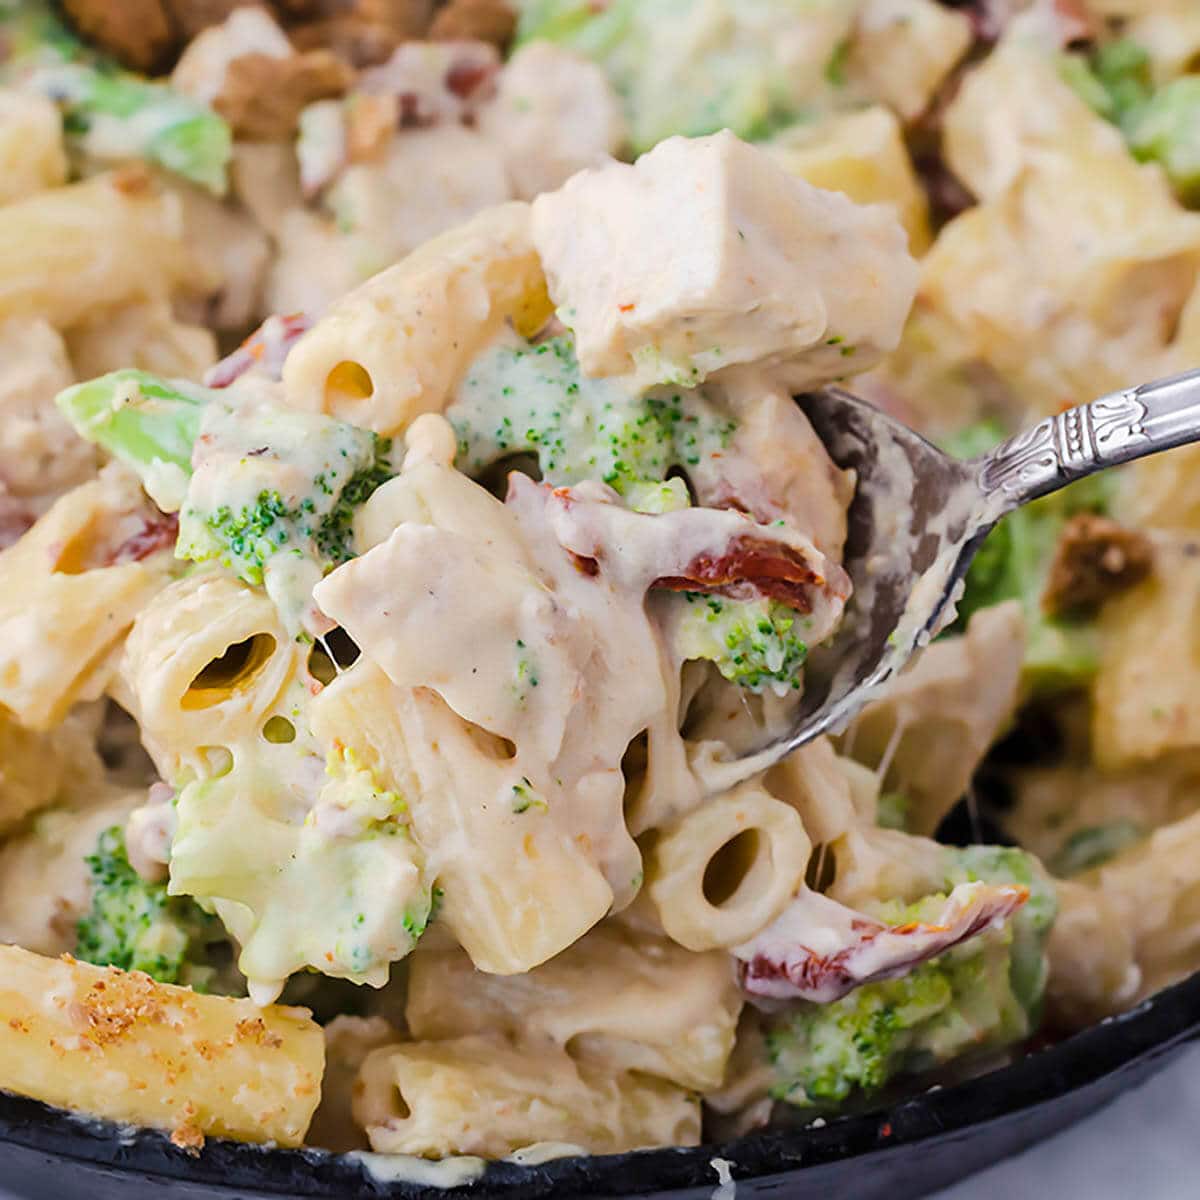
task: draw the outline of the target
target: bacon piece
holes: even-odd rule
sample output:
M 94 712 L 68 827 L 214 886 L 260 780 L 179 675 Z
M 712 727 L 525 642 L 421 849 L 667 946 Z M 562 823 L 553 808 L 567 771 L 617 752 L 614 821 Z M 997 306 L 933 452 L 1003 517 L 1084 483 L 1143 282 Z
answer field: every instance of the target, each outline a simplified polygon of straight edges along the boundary
M 8 493 L 0 482 L 0 550 L 6 549 L 20 539 L 36 521 L 35 514 L 22 502 Z
M 801 613 L 809 613 L 812 608 L 814 589 L 830 588 L 841 600 L 850 594 L 849 580 L 839 566 L 829 563 L 829 579 L 819 573 L 802 553 L 785 543 L 756 538 L 748 535 L 732 540 L 723 554 L 716 556 L 701 554 L 690 562 L 682 575 L 661 577 L 653 581 L 652 587 L 675 591 L 690 591 L 744 598 L 747 594 L 764 595 L 781 602 Z
M 1066 523 L 1059 538 L 1049 571 L 1047 585 L 1041 601 L 1044 611 L 1052 615 L 1093 611 L 1114 595 L 1146 578 L 1153 566 L 1153 548 L 1147 537 L 1108 518 L 1092 513 L 1078 513 Z
M 371 95 L 387 95 L 399 97 L 401 125 L 422 127 L 441 123 L 470 122 L 483 104 L 493 95 L 501 60 L 495 46 L 478 41 L 444 41 L 402 44 L 387 62 L 362 73 L 357 91 Z
M 178 42 L 171 15 L 162 0 L 121 0 L 120 4 L 108 0 L 64 0 L 62 9 L 83 38 L 111 54 L 124 65 L 134 70 L 145 72 L 161 69 L 168 64 Z
M 176 514 L 159 514 L 144 520 L 141 528 L 116 547 L 109 557 L 107 565 L 111 566 L 141 561 L 159 551 L 173 547 L 178 535 L 178 518 Z
M 934 922 L 889 926 L 805 888 L 772 924 L 746 943 L 733 949 L 740 985 L 749 997 L 771 1000 L 802 999 L 819 1003 L 833 1002 L 865 983 L 904 975 L 923 962 L 1009 918 L 1028 900 L 1029 890 L 1022 886 L 975 882 L 955 886 Z
M 213 107 L 229 124 L 236 136 L 245 140 L 262 141 L 283 140 L 294 133 L 302 110 L 313 102 L 344 94 L 353 82 L 354 72 L 343 60 L 328 49 L 312 49 L 283 58 L 261 53 L 243 54 L 229 62 L 221 92 L 213 99 Z
M 312 325 L 311 319 L 304 313 L 271 316 L 234 351 L 210 368 L 204 376 L 204 385 L 213 388 L 226 388 L 242 375 L 256 368 L 272 380 L 279 380 L 286 357 L 292 346 Z
M 515 32 L 517 17 L 516 9 L 504 0 L 450 0 L 436 13 L 428 35 L 433 40 L 476 40 L 491 43 L 502 49 L 510 43 Z
M 696 506 L 663 514 L 635 513 L 614 502 L 615 493 L 594 481 L 557 489 L 512 472 L 506 504 L 517 510 L 547 507 L 554 535 L 580 571 L 590 576 L 604 575 L 612 585 L 644 593 L 655 588 L 676 591 L 695 591 L 747 599 L 766 596 L 779 600 L 811 618 L 805 629 L 813 644 L 820 644 L 836 627 L 852 585 L 845 571 L 799 534 L 760 525 L 731 509 L 716 509 Z

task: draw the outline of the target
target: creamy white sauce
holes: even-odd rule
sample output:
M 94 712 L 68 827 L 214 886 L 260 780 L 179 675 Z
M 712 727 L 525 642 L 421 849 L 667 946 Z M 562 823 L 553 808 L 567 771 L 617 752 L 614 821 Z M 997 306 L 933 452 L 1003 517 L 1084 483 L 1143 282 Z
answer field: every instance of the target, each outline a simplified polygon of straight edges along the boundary
M 710 1160 L 710 1165 L 716 1173 L 719 1185 L 711 1192 L 711 1200 L 736 1200 L 736 1184 L 732 1177 L 731 1169 L 734 1165 L 732 1161 L 717 1157 Z
M 434 1161 L 413 1156 L 383 1154 L 366 1151 L 354 1151 L 344 1156 L 348 1159 L 360 1163 L 368 1174 L 379 1183 L 407 1183 L 421 1186 L 448 1189 L 469 1185 L 479 1180 L 486 1170 L 486 1160 L 472 1156 L 456 1156 Z
M 566 1157 L 586 1156 L 589 1152 L 583 1147 L 570 1143 L 548 1141 L 535 1143 L 518 1149 L 508 1156 L 507 1161 L 523 1166 L 535 1166 Z

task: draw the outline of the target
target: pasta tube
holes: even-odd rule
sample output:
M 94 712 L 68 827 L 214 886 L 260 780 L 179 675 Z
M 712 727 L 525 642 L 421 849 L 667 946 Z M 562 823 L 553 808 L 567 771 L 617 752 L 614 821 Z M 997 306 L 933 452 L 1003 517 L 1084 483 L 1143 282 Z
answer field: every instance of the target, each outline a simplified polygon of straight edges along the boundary
M 259 1010 L 250 1000 L 198 994 L 184 988 L 156 983 L 145 975 L 92 966 L 69 958 L 49 959 L 12 946 L 0 946 L 0 1088 L 118 1121 L 171 1130 L 175 1143 L 196 1148 L 206 1135 L 299 1146 L 319 1100 L 324 1058 L 324 1037 L 305 1009 L 274 1007 Z
M 614 1153 L 655 1145 L 693 1145 L 699 1141 L 699 1100 L 671 1084 L 630 1074 L 613 1074 L 572 1060 L 565 1052 L 509 1043 L 498 1037 L 474 1036 L 443 1042 L 400 1044 L 376 1050 L 364 1061 L 353 1111 L 377 1151 L 438 1157 L 450 1154 L 474 1154 L 497 1158 L 536 1142 L 568 1143 L 591 1153 Z
M 487 975 L 474 969 L 468 957 L 460 951 L 432 952 L 420 948 L 411 960 L 406 1018 L 412 1036 L 422 1039 L 444 1039 L 491 1031 L 537 1039 L 569 1050 L 575 1058 L 615 1070 L 637 1070 L 701 1092 L 721 1086 L 743 1000 L 723 953 L 693 954 L 659 936 L 632 932 L 609 920 L 554 958 L 521 977 Z
M 690 950 L 699 951 L 735 945 L 765 927 L 783 911 L 804 879 L 811 846 L 797 811 L 751 784 L 714 799 L 662 831 L 647 857 L 647 887 L 668 935 Z

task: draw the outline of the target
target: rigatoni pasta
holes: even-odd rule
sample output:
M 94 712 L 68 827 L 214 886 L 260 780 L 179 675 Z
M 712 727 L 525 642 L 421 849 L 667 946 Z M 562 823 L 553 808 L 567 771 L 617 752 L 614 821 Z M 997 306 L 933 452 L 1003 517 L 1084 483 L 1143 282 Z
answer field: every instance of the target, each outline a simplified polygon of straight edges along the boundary
M 691 1145 L 699 1140 L 699 1109 L 697 1099 L 669 1083 L 633 1074 L 617 1074 L 576 1061 L 563 1052 L 539 1050 L 534 1056 L 527 1047 L 495 1037 L 476 1035 L 447 1041 L 397 1045 L 373 1051 L 364 1063 L 353 1111 L 377 1151 L 419 1155 L 468 1154 L 500 1158 L 523 1146 L 543 1142 L 587 1147 L 594 1153 L 611 1153 L 657 1145 Z
M 15 0 L 0 14 L 0 766 L 0 1088 L 164 1132 L 191 1151 L 209 1137 L 416 1156 L 608 1153 L 717 1140 L 763 1126 L 781 1105 L 821 1115 L 949 1063 L 965 1073 L 1036 1034 L 1114 1013 L 1200 966 L 1195 923 L 1194 502 L 1189 450 L 1043 499 L 1000 522 L 964 579 L 959 617 L 851 723 L 746 782 L 738 760 L 792 728 L 814 658 L 870 603 L 844 568 L 857 479 L 836 465 L 807 415 L 827 385 L 848 386 L 969 459 L 1035 416 L 1195 363 L 1200 342 L 1200 177 L 1185 134 L 1198 114 L 1190 16 L 1179 5 L 1117 0 L 998 13 L 992 30 L 935 0 L 524 5 L 512 30 L 496 5 L 381 6 L 368 27 L 274 1 L 252 10 L 146 0 L 163 24 L 99 22 L 85 40 L 40 0 Z M 125 68 L 153 62 L 175 72 L 153 81 Z
M 0 700 L 30 728 L 46 729 L 63 720 L 72 704 L 100 696 L 116 668 L 115 658 L 124 636 L 147 601 L 167 582 L 166 548 L 169 544 L 169 527 L 142 495 L 135 481 L 114 465 L 98 479 L 79 486 L 59 499 L 22 539 L 0 555 Z M 42 648 L 36 656 L 30 653 L 31 645 Z
M 66 959 L 48 959 L 8 945 L 0 948 L 0 1086 L 18 1093 L 77 1108 L 113 1119 L 168 1130 L 177 1144 L 195 1148 L 209 1135 L 299 1145 L 319 1098 L 324 1046 L 320 1031 L 303 1011 L 257 1008 L 250 1001 L 197 994 L 189 990 L 156 983 L 145 975 L 128 974 Z

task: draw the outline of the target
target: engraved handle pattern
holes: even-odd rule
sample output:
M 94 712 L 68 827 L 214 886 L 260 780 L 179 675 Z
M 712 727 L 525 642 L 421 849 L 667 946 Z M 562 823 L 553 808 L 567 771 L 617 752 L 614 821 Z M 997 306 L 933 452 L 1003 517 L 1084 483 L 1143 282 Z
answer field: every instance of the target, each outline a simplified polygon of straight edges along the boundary
M 980 461 L 979 485 L 1002 513 L 1102 469 L 1200 439 L 1200 370 L 1110 394 L 1091 403 L 1071 408 L 1007 440 Z

